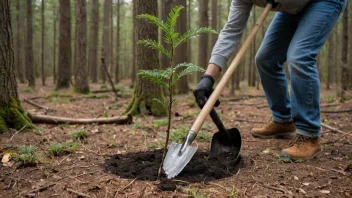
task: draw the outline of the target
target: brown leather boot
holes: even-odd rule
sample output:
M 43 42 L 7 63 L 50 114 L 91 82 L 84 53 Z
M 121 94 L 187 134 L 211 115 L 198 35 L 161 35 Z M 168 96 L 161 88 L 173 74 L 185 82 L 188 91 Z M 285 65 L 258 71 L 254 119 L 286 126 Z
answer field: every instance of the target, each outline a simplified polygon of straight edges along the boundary
M 261 138 L 292 138 L 295 136 L 295 132 L 296 128 L 292 122 L 290 123 L 283 123 L 285 124 L 274 122 L 276 121 L 271 120 L 269 123 L 261 128 L 253 128 L 252 130 L 252 134 L 254 137 Z
M 281 152 L 280 157 L 284 159 L 290 159 L 295 162 L 301 161 L 302 162 L 313 158 L 319 154 L 322 150 L 322 148 L 319 141 L 319 138 L 313 138 L 300 135 L 296 135 L 294 139 L 293 138 L 289 144 L 289 148 L 283 149 Z

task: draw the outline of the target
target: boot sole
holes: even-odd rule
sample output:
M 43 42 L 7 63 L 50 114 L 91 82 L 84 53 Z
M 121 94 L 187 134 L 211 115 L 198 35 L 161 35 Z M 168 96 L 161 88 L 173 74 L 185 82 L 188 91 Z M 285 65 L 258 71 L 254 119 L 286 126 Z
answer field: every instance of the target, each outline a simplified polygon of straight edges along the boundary
M 308 161 L 314 159 L 314 158 L 319 156 L 322 152 L 322 150 L 316 153 L 312 156 L 307 158 L 296 158 L 288 157 L 290 156 L 286 153 L 281 152 L 280 155 L 280 159 L 281 157 L 282 161 L 286 162 L 290 162 L 291 161 L 295 163 L 300 163 Z
M 291 132 L 278 134 L 272 135 L 260 135 L 252 132 L 252 136 L 257 138 L 266 139 L 291 139 L 295 137 L 295 132 Z

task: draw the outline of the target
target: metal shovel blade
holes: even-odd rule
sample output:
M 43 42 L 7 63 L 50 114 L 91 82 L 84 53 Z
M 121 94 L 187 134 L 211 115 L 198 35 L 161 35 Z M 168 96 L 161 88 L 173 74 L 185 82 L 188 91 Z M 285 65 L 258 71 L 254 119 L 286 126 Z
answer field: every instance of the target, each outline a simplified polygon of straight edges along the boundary
M 211 157 L 215 157 L 225 153 L 225 154 L 229 154 L 234 156 L 236 162 L 239 156 L 242 144 L 242 139 L 239 131 L 236 127 L 231 129 L 226 129 L 228 133 L 224 135 L 224 133 L 218 132 L 214 134 L 212 140 L 211 144 L 210 155 Z
M 163 169 L 168 179 L 172 178 L 179 174 L 181 172 L 191 159 L 197 150 L 197 147 L 186 145 L 182 152 L 181 151 L 182 144 L 178 144 L 174 142 L 172 142 L 164 160 Z

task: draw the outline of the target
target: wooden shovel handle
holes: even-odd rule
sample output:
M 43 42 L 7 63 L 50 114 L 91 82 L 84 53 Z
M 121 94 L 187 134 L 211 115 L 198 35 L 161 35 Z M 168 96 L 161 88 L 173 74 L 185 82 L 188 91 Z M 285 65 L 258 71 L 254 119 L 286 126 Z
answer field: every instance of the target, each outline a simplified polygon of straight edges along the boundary
M 252 30 L 250 34 L 247 38 L 237 54 L 227 70 L 224 74 L 220 81 L 211 95 L 195 121 L 192 126 L 191 130 L 197 133 L 198 133 L 206 118 L 209 114 L 212 109 L 213 108 L 216 101 L 223 90 L 226 84 L 229 80 L 236 68 L 239 64 L 250 44 L 255 37 L 258 31 L 264 22 L 269 12 L 272 8 L 272 4 L 268 3 L 265 8 L 263 12 Z

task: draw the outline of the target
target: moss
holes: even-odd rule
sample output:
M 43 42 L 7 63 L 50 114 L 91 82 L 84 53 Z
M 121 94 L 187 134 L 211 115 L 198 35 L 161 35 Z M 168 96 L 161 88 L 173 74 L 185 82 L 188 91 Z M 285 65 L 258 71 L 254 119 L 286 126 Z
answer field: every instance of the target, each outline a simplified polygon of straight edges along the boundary
M 6 123 L 4 119 L 0 116 L 0 133 L 3 133 L 8 131 L 8 128 Z
M 89 87 L 82 88 L 74 87 L 73 90 L 73 92 L 83 94 L 89 94 L 90 92 Z
M 160 116 L 158 117 L 165 116 L 167 114 L 167 110 L 160 104 L 156 101 L 151 99 L 149 101 L 150 108 L 149 106 L 150 110 L 154 116 Z
M 0 121 L 0 128 L 2 128 L 2 130 L 6 129 L 7 127 L 14 128 L 19 131 L 22 127 L 26 126 L 26 128 L 35 128 L 30 119 L 27 115 L 18 99 L 17 99 L 13 97 L 11 99 L 10 97 L 10 102 L 0 110 L 0 118 L 2 118 Z M 4 125 L 6 125 L 6 128 L 4 128 Z

